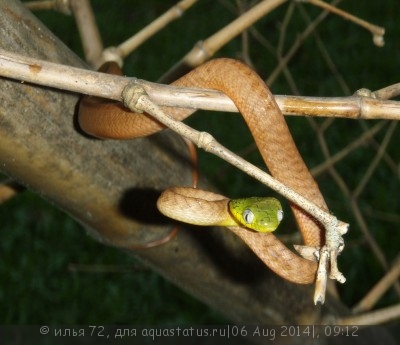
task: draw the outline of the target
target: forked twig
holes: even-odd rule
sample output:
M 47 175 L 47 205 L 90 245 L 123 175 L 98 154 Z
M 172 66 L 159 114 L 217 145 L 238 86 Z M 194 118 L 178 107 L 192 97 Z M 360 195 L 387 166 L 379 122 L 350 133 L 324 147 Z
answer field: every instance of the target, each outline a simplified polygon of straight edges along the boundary
M 396 83 L 396 84 L 391 85 L 381 89 L 374 91 L 371 93 L 371 97 L 382 99 L 390 99 L 396 97 L 400 95 L 400 83 Z
M 303 43 L 309 35 L 310 36 L 314 31 L 317 27 L 328 15 L 328 11 L 323 11 L 297 36 L 295 41 L 292 45 L 288 50 L 284 56 L 279 56 L 279 62 L 275 69 L 270 73 L 266 82 L 267 85 L 272 85 L 278 77 L 295 55 L 300 48 L 301 48 Z M 261 35 L 257 35 L 258 38 Z
M 340 1 L 334 1 L 332 6 L 320 1 L 318 2 L 328 6 L 323 8 L 327 10 L 319 14 L 313 21 L 309 23 L 305 30 L 298 35 L 296 40 L 292 46 L 285 55 L 280 58 L 278 66 L 271 73 L 266 81 L 267 85 L 271 85 L 277 78 L 288 63 L 295 55 L 302 45 L 302 44 L 309 35 L 315 32 L 316 27 L 326 18 L 329 13 L 328 11 L 334 12 L 339 15 L 347 15 L 357 19 L 362 22 L 367 24 L 367 29 L 371 28 L 379 34 L 384 35 L 384 29 L 372 24 L 366 22 L 358 18 L 336 8 L 335 5 Z M 307 2 L 307 0 L 297 0 L 300 2 Z
M 162 15 L 141 30 L 133 36 L 118 46 L 113 46 L 103 49 L 103 46 L 93 12 L 91 8 L 88 0 L 70 0 L 71 4 L 84 49 L 86 59 L 91 65 L 97 69 L 106 61 L 116 61 L 121 67 L 123 64 L 123 59 L 149 38 L 161 30 L 172 21 L 182 16 L 185 11 L 199 0 L 182 0 L 172 7 Z
M 267 14 L 268 13 L 288 0 L 263 0 L 236 19 L 208 38 L 204 40 L 197 42 L 195 46 L 160 79 L 163 83 L 171 81 L 176 78 L 177 71 L 181 69 L 187 69 L 187 65 L 192 68 L 204 62 L 214 55 L 219 49 Z

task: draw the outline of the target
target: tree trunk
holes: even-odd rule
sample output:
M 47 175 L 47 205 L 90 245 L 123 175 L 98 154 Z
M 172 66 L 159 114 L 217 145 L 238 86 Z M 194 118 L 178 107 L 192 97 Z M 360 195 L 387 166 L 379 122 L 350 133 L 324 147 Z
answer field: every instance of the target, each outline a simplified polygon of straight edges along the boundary
M 160 192 L 171 185 L 191 185 L 191 172 L 186 146 L 180 138 L 167 131 L 147 138 L 128 141 L 97 140 L 84 135 L 76 125 L 75 111 L 79 95 L 6 79 L 0 79 L 1 86 L 0 119 L 0 163 L 3 172 L 56 205 L 86 226 L 90 233 L 101 242 L 125 249 L 138 256 L 162 275 L 237 323 L 248 324 L 301 324 L 322 322 L 326 316 L 342 315 L 348 311 L 338 302 L 329 297 L 323 307 L 315 307 L 312 302 L 312 287 L 291 284 L 274 275 L 251 253 L 243 243 L 226 229 L 210 229 L 184 228 L 174 240 L 166 244 L 152 249 L 135 251 L 133 246 L 164 236 L 171 229 L 171 224 L 157 212 L 155 202 Z M 0 5 L 1 48 L 14 52 L 68 65 L 82 67 L 86 65 L 78 58 L 17 1 L 1 0 Z

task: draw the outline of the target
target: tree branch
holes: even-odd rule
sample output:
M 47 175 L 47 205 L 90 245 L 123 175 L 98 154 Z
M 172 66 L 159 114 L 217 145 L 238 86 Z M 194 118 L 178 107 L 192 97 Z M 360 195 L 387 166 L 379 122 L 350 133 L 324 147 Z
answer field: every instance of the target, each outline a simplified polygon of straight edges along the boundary
M 183 88 L 153 83 L 135 78 L 129 78 L 97 72 L 42 60 L 0 49 L 0 75 L 5 77 L 45 86 L 121 101 L 123 89 L 132 81 L 143 87 L 152 100 L 159 105 L 220 111 L 237 112 L 238 110 L 231 100 L 219 91 L 211 90 Z M 326 117 L 338 117 L 358 119 L 385 119 L 400 120 L 400 102 L 383 100 L 362 95 L 347 97 L 319 97 L 275 96 L 277 103 L 285 115 L 292 115 Z

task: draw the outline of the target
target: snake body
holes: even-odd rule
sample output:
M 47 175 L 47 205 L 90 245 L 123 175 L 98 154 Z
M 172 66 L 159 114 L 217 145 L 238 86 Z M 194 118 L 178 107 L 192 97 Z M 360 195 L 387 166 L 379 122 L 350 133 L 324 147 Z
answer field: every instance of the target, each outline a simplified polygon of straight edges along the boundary
M 215 89 L 224 93 L 233 100 L 246 122 L 262 156 L 272 175 L 278 180 L 294 190 L 321 208 L 327 210 L 326 205 L 317 185 L 306 166 L 298 151 L 282 114 L 268 88 L 260 77 L 250 68 L 241 62 L 230 59 L 214 59 L 198 67 L 173 83 L 176 86 Z M 80 104 L 79 115 L 79 123 L 83 130 L 93 135 L 104 138 L 127 139 L 149 135 L 164 128 L 161 124 L 146 114 L 133 114 L 118 103 L 113 103 L 86 96 Z M 241 227 L 231 226 L 230 228 L 252 248 L 256 245 L 262 246 L 262 250 L 257 251 L 257 255 L 275 272 L 286 279 L 296 283 L 308 284 L 314 281 L 317 264 L 301 258 L 288 249 L 272 234 L 264 234 L 246 230 Z M 159 202 L 175 208 L 189 210 L 185 222 L 191 222 L 193 216 L 200 206 L 212 205 L 215 198 L 225 198 L 212 193 L 199 196 L 205 201 L 198 203 L 198 195 L 193 198 L 187 197 L 182 200 L 182 194 L 166 191 Z M 323 241 L 322 228 L 313 218 L 295 205 L 291 205 L 305 243 L 310 246 L 320 246 Z M 164 107 L 164 111 L 177 120 L 183 120 L 196 110 Z M 209 213 L 220 212 L 212 208 Z M 208 212 L 203 210 L 201 219 Z

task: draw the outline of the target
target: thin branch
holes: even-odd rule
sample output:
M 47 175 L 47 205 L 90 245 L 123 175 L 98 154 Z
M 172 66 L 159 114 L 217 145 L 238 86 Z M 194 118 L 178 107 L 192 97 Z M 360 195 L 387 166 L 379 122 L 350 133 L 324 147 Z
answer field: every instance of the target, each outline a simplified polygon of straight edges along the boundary
M 294 2 L 291 2 L 284 17 L 282 22 L 281 27 L 279 38 L 276 49 L 276 55 L 280 58 L 281 58 L 284 50 L 284 44 L 286 39 L 286 35 L 288 30 L 289 24 L 293 16 L 294 12 L 295 6 Z
M 184 13 L 189 8 L 199 0 L 182 0 L 176 4 L 163 14 L 151 23 L 146 26 L 133 36 L 121 44 L 116 47 L 116 50 L 119 54 L 121 58 L 124 58 L 132 52 L 139 46 L 148 39 L 161 30 L 171 22 L 176 19 L 181 17 Z
M 89 0 L 69 0 L 73 12 L 83 45 L 85 57 L 86 61 L 92 66 L 98 68 L 101 63 L 100 59 L 103 49 L 103 45 L 99 31 L 96 22 Z
M 312 34 L 315 40 L 315 42 L 321 55 L 327 66 L 331 72 L 331 75 L 335 78 L 337 83 L 341 86 L 344 95 L 348 95 L 352 93 L 341 72 L 340 74 L 338 67 L 330 55 L 328 49 L 321 38 L 317 30 L 313 30 Z M 302 16 L 309 25 L 311 25 L 312 21 L 304 7 L 304 6 L 299 6 L 299 11 Z M 331 4 L 336 6 L 341 1 L 337 1 Z
M 342 97 L 316 97 L 300 96 L 274 95 L 275 99 L 284 115 L 295 116 L 330 117 L 356 119 L 379 119 L 400 120 L 400 102 L 396 101 L 389 101 L 365 97 L 356 96 Z M 146 90 L 151 97 L 158 105 L 167 106 L 190 107 L 200 109 L 221 111 L 228 112 L 238 112 L 237 108 L 230 99 L 220 92 L 208 90 L 206 95 L 204 88 L 200 90 L 167 86 L 142 80 L 137 80 Z
M 375 304 L 390 287 L 399 279 L 400 275 L 400 260 L 398 259 L 394 265 L 387 273 L 368 293 L 352 310 L 355 313 L 357 313 L 372 309 Z
M 280 5 L 288 0 L 264 0 L 256 5 L 226 26 L 205 40 L 200 41 L 178 62 L 165 74 L 159 79 L 163 82 L 169 82 L 176 79 L 176 75 L 180 75 L 182 70 L 186 71 L 188 67 L 192 68 L 199 65 L 207 60 L 215 54 L 220 49 L 234 38 L 241 34 L 245 30 L 251 26 L 257 21 Z
M 379 147 L 379 149 L 371 163 L 365 171 L 363 176 L 356 187 L 353 192 L 353 198 L 357 199 L 365 188 L 366 185 L 370 179 L 373 173 L 379 165 L 385 152 L 388 145 L 397 126 L 398 122 L 392 122 L 389 127 L 385 134 L 385 136 L 382 142 Z
M 205 40 L 195 46 L 193 50 L 186 55 L 183 59 L 185 63 L 191 66 L 196 66 L 212 56 L 223 46 L 229 42 L 235 37 L 242 33 L 246 29 L 251 26 L 267 14 L 285 2 L 287 0 L 264 0 L 227 25 Z
M 90 94 L 96 96 L 121 101 L 121 95 L 123 88 L 131 81 L 127 78 L 121 77 L 111 75 L 54 63 L 28 57 L 21 55 L 8 52 L 0 49 L 0 74 L 1 76 L 35 84 L 86 94 Z
M 350 194 L 348 196 L 349 203 L 353 214 L 357 222 L 359 227 L 365 238 L 368 244 L 371 248 L 376 258 L 382 267 L 386 270 L 388 269 L 388 263 L 385 255 L 385 251 L 381 249 L 375 239 L 370 232 L 368 227 L 368 223 L 363 215 L 362 211 L 361 211 L 356 199 Z
M 311 169 L 311 174 L 315 177 L 321 174 L 332 166 L 336 163 L 340 161 L 356 149 L 365 143 L 368 139 L 372 137 L 380 131 L 386 124 L 385 122 L 379 122 L 367 131 L 363 133 L 360 137 L 351 142 L 351 143 L 335 154 L 331 156 L 327 157 L 325 161 L 319 165 Z
M 33 1 L 23 2 L 23 3 L 26 7 L 32 11 L 43 10 L 53 10 L 55 5 L 55 1 L 53 0 L 43 0 L 41 1 Z
M 284 57 L 280 58 L 278 66 L 271 72 L 266 82 L 267 85 L 272 85 L 282 71 L 300 48 L 305 40 L 328 15 L 328 12 L 324 11 L 309 25 L 307 27 L 301 34 L 297 36 L 297 38 L 295 42 L 289 50 Z
M 45 10 L 53 10 L 58 11 L 66 15 L 71 15 L 71 9 L 70 5 L 69 0 L 44 0 L 40 1 L 31 1 L 22 3 L 26 6 L 26 7 L 32 11 Z
M 310 3 L 314 5 L 322 8 L 330 12 L 340 16 L 347 20 L 351 21 L 356 24 L 371 32 L 373 36 L 373 40 L 374 44 L 380 47 L 384 46 L 384 41 L 383 36 L 385 33 L 385 29 L 379 26 L 370 23 L 366 21 L 344 11 L 336 7 L 319 0 L 300 0 L 302 1 Z
M 160 105 L 221 111 L 238 112 L 236 107 L 230 99 L 221 93 L 214 90 L 180 88 L 152 83 L 142 80 L 106 74 L 53 63 L 13 53 L 0 49 L 0 76 L 32 83 L 115 100 L 122 101 L 121 94 L 126 85 L 133 80 L 139 85 L 143 86 L 153 101 Z M 289 115 L 324 117 L 338 117 L 358 119 L 377 119 L 382 118 L 400 120 L 400 102 L 383 100 L 360 96 L 323 98 L 313 97 L 275 96 L 278 104 L 284 114 Z
M 380 99 L 390 99 L 396 97 L 400 95 L 400 83 L 396 83 L 396 84 L 391 85 L 373 92 L 372 91 L 372 95 Z
M 248 65 L 252 67 L 254 67 L 254 65 L 251 59 L 251 57 L 250 50 L 252 45 L 250 43 L 249 37 L 249 33 L 248 29 L 246 29 L 240 34 L 241 46 L 240 59 Z M 237 0 L 236 2 L 237 6 L 237 10 L 234 12 L 237 13 L 239 17 L 240 16 L 244 14 L 248 8 L 252 5 L 249 3 L 244 2 L 246 1 Z
M 396 319 L 400 317 L 400 304 L 398 304 L 393 306 L 385 308 L 375 311 L 359 315 L 340 318 L 336 320 L 336 325 L 376 325 L 388 322 L 392 320 Z
M 377 210 L 374 208 L 370 207 L 366 207 L 365 209 L 365 213 L 370 217 L 372 217 L 381 220 L 385 222 L 391 222 L 397 224 L 395 225 L 400 224 L 400 215 L 398 214 L 394 214 L 382 211 Z

